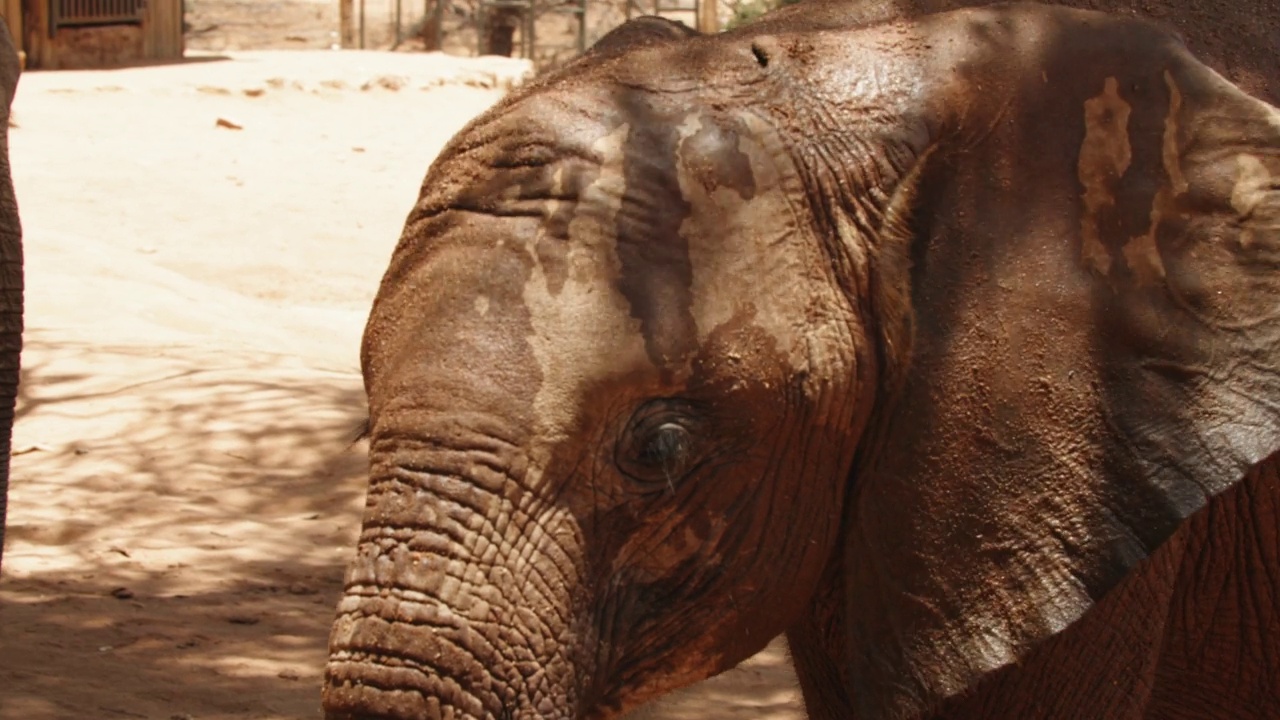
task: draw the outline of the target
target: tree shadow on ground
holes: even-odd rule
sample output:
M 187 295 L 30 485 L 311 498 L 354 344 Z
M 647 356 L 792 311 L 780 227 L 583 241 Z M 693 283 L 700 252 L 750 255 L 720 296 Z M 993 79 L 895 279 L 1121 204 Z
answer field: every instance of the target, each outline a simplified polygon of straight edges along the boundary
M 359 375 L 312 369 L 285 356 L 196 352 L 174 348 L 51 346 L 33 343 L 25 361 L 15 446 L 9 544 L 0 596 L 0 718 L 89 717 L 298 718 L 318 716 L 319 673 L 345 564 L 354 546 L 364 489 L 364 444 L 353 442 L 366 408 Z
M 764 650 L 733 669 L 702 683 L 677 691 L 627 715 L 625 720 L 704 719 L 727 720 L 796 720 L 805 717 L 799 688 L 783 637 L 778 637 Z

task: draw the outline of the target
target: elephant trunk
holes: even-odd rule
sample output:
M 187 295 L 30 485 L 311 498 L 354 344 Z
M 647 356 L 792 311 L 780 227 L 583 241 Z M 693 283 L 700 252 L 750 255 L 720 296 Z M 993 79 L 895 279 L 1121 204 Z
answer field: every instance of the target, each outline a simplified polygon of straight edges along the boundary
M 363 530 L 332 633 L 323 700 L 328 718 L 570 718 L 576 697 L 570 614 L 580 572 L 573 561 L 578 535 L 564 513 L 528 488 L 522 452 L 490 433 L 461 428 L 468 423 L 414 422 L 413 441 L 404 440 L 405 434 L 374 426 L 371 450 L 371 481 Z

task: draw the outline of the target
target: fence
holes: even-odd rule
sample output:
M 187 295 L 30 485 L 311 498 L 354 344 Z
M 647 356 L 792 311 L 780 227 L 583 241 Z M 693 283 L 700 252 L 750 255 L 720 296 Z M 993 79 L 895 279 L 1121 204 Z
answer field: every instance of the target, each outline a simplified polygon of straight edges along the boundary
M 492 17 L 497 5 L 518 6 L 524 15 L 515 30 L 515 54 L 530 58 L 540 67 L 559 63 L 574 56 L 630 17 L 654 13 L 696 27 L 699 2 L 715 2 L 718 26 L 722 28 L 736 18 L 752 11 L 770 0 L 354 0 L 359 4 L 356 35 L 346 44 L 357 47 L 387 49 L 393 48 L 438 50 L 457 55 L 473 55 L 480 52 L 486 17 Z

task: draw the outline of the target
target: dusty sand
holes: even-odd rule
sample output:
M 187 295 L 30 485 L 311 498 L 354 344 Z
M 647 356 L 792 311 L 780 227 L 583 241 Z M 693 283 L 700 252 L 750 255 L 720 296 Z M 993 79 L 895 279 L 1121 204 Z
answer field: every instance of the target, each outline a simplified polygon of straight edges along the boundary
M 356 351 L 367 308 L 427 165 L 450 135 L 492 102 L 525 67 L 511 61 L 446 59 L 441 56 L 317 51 L 237 53 L 170 66 L 89 72 L 30 73 L 23 77 L 14 109 L 11 156 L 27 241 L 28 331 L 13 466 L 9 540 L 0 592 L 0 719 L 53 718 L 316 718 L 327 631 L 358 526 L 364 490 L 365 445 L 350 443 L 364 408 Z M 798 718 L 798 696 L 779 645 L 740 668 L 648 712 L 653 718 Z M 217 127 L 219 117 L 243 129 Z

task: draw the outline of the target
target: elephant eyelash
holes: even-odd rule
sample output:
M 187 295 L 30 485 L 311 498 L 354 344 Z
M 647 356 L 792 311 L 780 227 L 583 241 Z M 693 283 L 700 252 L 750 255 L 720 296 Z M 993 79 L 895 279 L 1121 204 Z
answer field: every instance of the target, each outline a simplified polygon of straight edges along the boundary
M 370 417 L 366 416 L 359 422 L 358 426 L 352 428 L 348 445 L 348 449 L 363 440 L 369 439 L 371 432 L 371 422 Z

